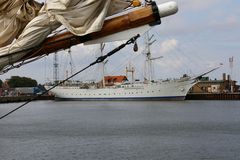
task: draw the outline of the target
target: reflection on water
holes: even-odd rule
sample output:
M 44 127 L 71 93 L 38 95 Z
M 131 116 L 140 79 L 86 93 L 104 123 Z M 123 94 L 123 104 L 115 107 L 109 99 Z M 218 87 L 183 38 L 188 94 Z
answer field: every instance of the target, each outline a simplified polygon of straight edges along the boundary
M 24 108 L 4 119 L 0 121 L 0 159 L 7 160 L 46 160 L 50 159 L 67 160 L 77 159 L 92 160 L 98 159 L 103 160 L 115 160 L 132 159 L 143 160 L 174 159 L 193 160 L 200 159 L 229 160 L 240 159 L 240 101 L 193 101 L 161 102 L 76 102 L 37 101 L 30 104 Z M 20 104 L 0 104 L 0 114 L 5 113 Z

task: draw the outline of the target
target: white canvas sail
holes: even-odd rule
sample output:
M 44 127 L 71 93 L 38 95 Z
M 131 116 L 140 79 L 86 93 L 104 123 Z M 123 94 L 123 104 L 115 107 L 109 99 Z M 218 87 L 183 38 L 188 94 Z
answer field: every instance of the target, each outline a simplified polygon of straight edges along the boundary
M 34 18 L 36 17 L 38 13 L 42 6 L 43 5 L 39 3 L 31 0 L 27 1 L 19 0 L 1 0 L 0 3 L 0 47 L 6 46 L 6 45 L 11 43 L 13 39 L 18 37 L 19 33 L 20 34 L 27 24 L 29 22 Z
M 129 6 L 129 3 L 122 0 L 47 0 L 39 12 L 38 11 L 41 5 L 33 0 L 4 0 L 0 2 L 0 19 L 1 17 L 0 25 L 1 23 L 0 32 L 0 46 L 3 48 L 0 48 L 0 71 L 7 65 L 12 64 L 29 52 L 25 51 L 34 47 L 38 45 L 43 42 L 50 33 L 57 28 L 62 25 L 75 35 L 84 35 L 90 33 L 95 32 L 100 30 L 103 24 L 105 17 L 120 11 Z M 14 37 L 16 39 L 13 41 Z M 11 45 L 9 43 L 12 41 Z M 3 46 L 7 44 L 9 45 Z

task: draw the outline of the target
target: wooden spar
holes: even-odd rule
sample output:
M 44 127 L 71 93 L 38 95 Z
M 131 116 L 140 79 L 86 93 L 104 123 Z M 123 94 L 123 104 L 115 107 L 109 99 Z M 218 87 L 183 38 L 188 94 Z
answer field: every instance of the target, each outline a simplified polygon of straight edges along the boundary
M 72 46 L 92 40 L 107 36 L 116 33 L 141 26 L 149 24 L 149 25 L 153 25 L 160 24 L 160 16 L 159 14 L 158 7 L 154 1 L 152 4 L 142 8 L 118 17 L 113 18 L 105 21 L 101 31 L 96 32 L 83 36 L 76 36 L 69 32 L 62 33 L 58 35 L 51 37 L 47 38 L 39 47 L 36 47 L 36 49 L 32 50 L 25 56 L 20 59 L 19 62 L 25 60 L 33 58 L 38 56 L 45 55 L 69 48 Z
M 19 62 L 23 60 L 30 59 L 39 56 L 56 52 L 60 50 L 66 49 L 71 47 L 72 46 L 92 40 L 107 36 L 115 33 L 134 28 L 144 25 L 148 24 L 152 24 L 158 22 L 160 19 L 159 14 L 157 17 L 154 13 L 153 10 L 152 5 L 150 5 L 145 7 L 118 17 L 113 18 L 105 21 L 101 30 L 101 31 L 96 32 L 83 36 L 76 36 L 69 32 L 65 32 L 55 36 L 47 38 L 40 46 L 40 49 L 39 47 L 31 51 L 25 56 L 20 59 Z

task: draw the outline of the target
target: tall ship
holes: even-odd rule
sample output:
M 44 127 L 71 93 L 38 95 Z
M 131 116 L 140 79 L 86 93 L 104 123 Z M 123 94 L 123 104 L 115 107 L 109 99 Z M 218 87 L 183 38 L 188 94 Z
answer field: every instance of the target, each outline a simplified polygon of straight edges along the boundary
M 196 82 L 196 81 L 187 76 L 172 80 L 144 82 L 136 82 L 132 83 L 124 80 L 127 76 L 113 76 L 110 78 L 105 77 L 105 79 L 109 79 L 113 80 L 112 85 L 106 85 L 105 87 L 101 87 L 97 84 L 91 83 L 93 84 L 85 84 L 85 83 L 74 85 L 74 84 L 55 87 L 52 91 L 54 93 L 56 100 L 184 100 L 189 90 Z M 118 82 L 117 79 L 122 79 L 122 82 Z M 51 86 L 46 86 L 49 87 Z
M 126 75 L 108 76 L 104 76 L 104 72 L 103 75 L 102 80 L 98 82 L 91 82 L 69 81 L 62 85 L 58 86 L 50 91 L 55 95 L 55 100 L 119 100 L 184 100 L 190 88 L 197 83 L 198 77 L 193 78 L 185 74 L 181 77 L 177 79 L 155 80 L 153 78 L 152 61 L 163 57 L 152 57 L 150 50 L 151 39 L 147 33 L 146 35 L 147 39 L 146 46 L 146 51 L 145 55 L 146 59 L 146 64 L 145 66 L 148 73 L 145 73 L 144 80 L 142 81 L 134 78 L 134 74 L 135 68 L 130 65 L 126 68 Z M 50 85 L 45 86 L 47 89 L 53 87 Z M 104 71 L 104 61 L 102 67 L 103 73 Z M 102 54 L 103 47 L 100 48 Z

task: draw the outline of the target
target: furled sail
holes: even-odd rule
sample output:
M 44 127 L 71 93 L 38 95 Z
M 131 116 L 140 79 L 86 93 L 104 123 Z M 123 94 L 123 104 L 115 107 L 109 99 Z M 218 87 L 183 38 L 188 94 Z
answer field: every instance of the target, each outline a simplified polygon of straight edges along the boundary
M 27 1 L 19 0 L 1 0 L 0 3 L 0 47 L 6 46 L 12 42 L 14 38 L 18 37 L 19 33 L 20 34 L 27 24 L 29 22 L 34 18 L 35 18 L 42 6 L 41 4 L 31 0 Z
M 107 16 L 121 11 L 125 8 L 129 6 L 129 3 L 124 0 L 47 0 L 43 6 L 34 0 L 2 0 L 0 3 L 0 48 L 0 70 L 2 70 L 5 66 L 10 65 L 20 59 L 29 52 L 30 49 L 42 43 L 52 31 L 62 25 L 75 35 L 80 36 L 101 30 L 104 20 Z
M 178 10 L 177 3 L 173 1 L 168 2 L 158 5 L 153 1 L 149 1 L 146 6 L 140 8 L 105 20 L 106 16 L 108 16 L 122 11 L 130 5 L 136 6 L 132 3 L 138 0 L 46 0 L 46 4 L 40 4 L 32 0 L 4 0 L 0 2 L 0 14 L 1 18 L 0 35 L 0 48 L 0 71 L 5 72 L 12 68 L 20 66 L 42 56 L 64 49 L 68 48 L 74 45 L 91 41 L 90 43 L 99 42 L 108 40 L 113 41 L 127 39 L 137 34 L 146 32 L 151 26 L 161 24 L 161 18 L 175 14 Z M 48 36 L 61 25 L 62 25 L 69 31 L 53 36 Z M 12 65 L 16 63 L 19 65 Z

